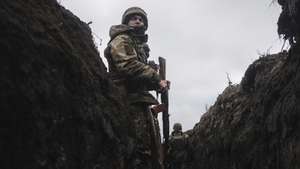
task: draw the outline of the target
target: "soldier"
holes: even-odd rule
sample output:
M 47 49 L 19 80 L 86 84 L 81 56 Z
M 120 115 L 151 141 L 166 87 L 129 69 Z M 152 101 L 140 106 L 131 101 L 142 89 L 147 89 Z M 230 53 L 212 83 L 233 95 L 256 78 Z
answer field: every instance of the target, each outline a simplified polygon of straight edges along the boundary
M 185 168 L 185 164 L 187 159 L 187 154 L 188 154 L 187 150 L 188 140 L 188 135 L 183 133 L 182 130 L 182 125 L 179 123 L 175 123 L 173 127 L 173 131 L 170 138 L 169 150 L 168 155 L 169 159 L 170 169 L 181 169 Z
M 129 102 L 129 109 L 132 126 L 131 130 L 133 130 L 135 141 L 136 139 L 136 146 L 133 153 L 132 153 L 128 168 L 137 169 L 154 169 L 158 168 L 152 160 L 158 160 L 153 149 L 153 140 L 157 140 L 153 135 L 155 128 L 153 124 L 153 119 L 152 114 L 149 109 L 150 105 L 158 104 L 157 100 L 147 91 L 154 90 L 168 90 L 168 81 L 164 80 L 161 80 L 156 70 L 149 66 L 147 59 L 148 59 L 150 50 L 147 44 L 148 37 L 145 33 L 148 27 L 148 21 L 146 12 L 142 9 L 138 7 L 131 7 L 125 11 L 122 17 L 122 24 L 112 26 L 110 30 L 110 35 L 111 39 L 107 47 L 104 52 L 109 65 L 109 72 L 112 79 L 116 85 L 123 90 Z

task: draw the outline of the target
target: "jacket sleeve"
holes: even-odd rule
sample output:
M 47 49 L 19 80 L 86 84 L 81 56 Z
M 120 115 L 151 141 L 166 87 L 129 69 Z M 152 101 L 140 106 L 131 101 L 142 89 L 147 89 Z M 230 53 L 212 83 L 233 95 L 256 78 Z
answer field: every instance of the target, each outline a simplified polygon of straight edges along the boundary
M 146 85 L 148 89 L 155 89 L 159 88 L 159 84 L 160 78 L 157 72 L 152 68 L 150 66 L 139 61 L 137 57 L 137 54 L 132 44 L 133 43 L 129 36 L 127 35 L 118 35 L 111 43 L 111 56 L 114 63 L 115 67 L 119 73 L 133 80 L 138 82 L 142 82 Z

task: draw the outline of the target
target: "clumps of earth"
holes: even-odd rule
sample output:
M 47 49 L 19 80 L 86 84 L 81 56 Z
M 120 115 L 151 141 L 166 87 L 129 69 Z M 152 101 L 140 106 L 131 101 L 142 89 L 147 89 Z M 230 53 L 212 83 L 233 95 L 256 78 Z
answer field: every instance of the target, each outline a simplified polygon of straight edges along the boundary
M 0 74 L 0 105 L 1 110 L 0 127 L 0 139 L 1 169 L 12 169 L 16 168 L 31 169 L 76 168 L 91 169 L 121 169 L 125 167 L 133 150 L 135 139 L 129 126 L 131 122 L 126 108 L 127 104 L 121 92 L 112 83 L 107 74 L 106 68 L 101 59 L 93 40 L 89 26 L 53 0 L 40 1 L 36 0 L 2 0 L 0 8 L 0 47 L 1 51 Z M 184 168 L 192 169 L 196 168 L 207 169 L 217 168 L 228 169 L 278 168 L 295 169 L 300 168 L 300 72 L 299 21 L 299 0 L 279 0 L 283 10 L 278 20 L 278 31 L 291 45 L 290 51 L 263 56 L 249 66 L 240 84 L 229 85 L 217 99 L 214 105 L 210 107 L 193 129 L 187 132 L 189 136 L 187 144 Z

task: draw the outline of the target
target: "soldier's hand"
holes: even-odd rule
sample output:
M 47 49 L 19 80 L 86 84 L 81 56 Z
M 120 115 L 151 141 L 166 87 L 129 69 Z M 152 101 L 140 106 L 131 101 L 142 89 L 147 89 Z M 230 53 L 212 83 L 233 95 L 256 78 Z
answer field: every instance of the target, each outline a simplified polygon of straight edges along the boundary
M 160 104 L 156 105 L 152 107 L 151 106 L 151 111 L 154 113 L 158 114 L 159 113 L 167 110 L 167 106 L 166 108 L 165 104 Z
M 166 80 L 161 80 L 159 84 L 160 86 L 160 92 L 164 92 L 170 89 L 170 81 Z

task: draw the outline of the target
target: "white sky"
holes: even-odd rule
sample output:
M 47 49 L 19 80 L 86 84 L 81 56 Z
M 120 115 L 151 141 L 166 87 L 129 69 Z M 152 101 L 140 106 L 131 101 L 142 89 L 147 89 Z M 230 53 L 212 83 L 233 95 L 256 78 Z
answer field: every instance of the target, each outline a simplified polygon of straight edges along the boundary
M 167 77 L 171 81 L 170 100 L 170 115 L 171 127 L 176 122 L 181 122 L 183 125 L 183 130 L 191 129 L 200 120 L 200 116 L 205 112 L 205 105 L 213 105 L 218 95 L 221 94 L 228 83 L 226 76 L 226 72 L 228 72 L 233 83 L 240 83 L 245 71 L 250 64 L 259 57 L 258 53 L 276 53 L 280 51 L 283 43 L 279 38 L 277 34 L 277 22 L 281 9 L 277 3 L 271 4 L 272 0 L 253 0 L 249 1 L 233 0 L 151 0 L 64 0 L 57 0 L 64 6 L 80 18 L 84 22 L 92 21 L 91 27 L 93 32 L 99 37 L 103 39 L 102 45 L 98 47 L 100 55 L 103 61 L 106 62 L 103 56 L 103 50 L 109 40 L 108 32 L 111 25 L 120 24 L 123 12 L 128 8 L 134 6 L 138 6 L 143 8 L 148 13 L 149 25 L 148 31 L 151 60 L 157 60 L 158 56 L 166 57 L 167 61 Z M 99 39 L 95 38 L 96 43 L 100 43 Z

